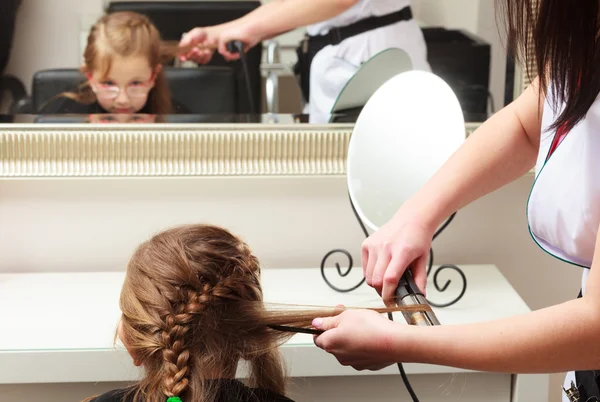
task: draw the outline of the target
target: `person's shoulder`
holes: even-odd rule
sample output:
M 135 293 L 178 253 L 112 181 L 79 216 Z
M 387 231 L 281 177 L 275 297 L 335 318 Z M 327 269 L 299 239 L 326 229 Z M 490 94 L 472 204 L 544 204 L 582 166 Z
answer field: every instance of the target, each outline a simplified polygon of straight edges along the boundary
M 221 392 L 218 398 L 219 402 L 234 400 L 241 402 L 294 402 L 294 401 L 282 395 L 266 389 L 249 387 L 238 380 L 220 380 Z
M 117 389 L 115 390 L 109 391 L 101 395 L 95 397 L 88 402 L 130 402 L 132 398 L 128 396 L 128 389 Z
M 294 402 L 293 400 L 283 395 L 278 394 L 270 392 L 262 399 L 261 398 L 261 402 Z
M 181 102 L 176 99 L 172 98 L 171 103 L 172 103 L 172 107 L 171 107 L 173 115 L 174 114 L 192 114 L 190 109 Z
M 39 114 L 91 114 L 97 111 L 96 103 L 89 104 L 85 104 L 65 96 L 58 96 L 47 102 L 40 110 Z
M 260 389 L 253 389 L 254 396 L 261 402 L 294 402 L 293 400 L 283 395 L 266 390 Z

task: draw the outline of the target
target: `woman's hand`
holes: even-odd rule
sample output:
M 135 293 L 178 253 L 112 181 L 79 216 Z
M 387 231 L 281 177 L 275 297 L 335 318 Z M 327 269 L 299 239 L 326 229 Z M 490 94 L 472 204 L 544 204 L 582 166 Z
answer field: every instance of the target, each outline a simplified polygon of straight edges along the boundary
M 191 60 L 199 64 L 208 64 L 212 58 L 214 52 L 218 47 L 218 42 L 220 31 L 217 25 L 214 27 L 197 27 L 186 33 L 184 33 L 180 42 L 179 46 L 183 48 L 194 46 L 199 46 L 193 48 L 185 54 L 180 56 L 180 60 L 183 61 Z
M 362 265 L 366 282 L 378 292 L 386 303 L 391 302 L 394 298 L 394 294 L 402 275 L 409 266 L 411 270 L 415 283 L 425 295 L 427 283 L 426 264 L 435 228 L 430 227 L 424 219 L 420 219 L 418 213 L 407 206 L 402 208 L 391 221 L 384 225 L 363 242 L 362 249 Z
M 397 362 L 390 360 L 392 352 L 397 352 L 393 346 L 393 340 L 404 327 L 385 318 L 376 312 L 369 310 L 347 310 L 337 316 L 326 318 L 318 318 L 313 321 L 313 326 L 318 329 L 326 331 L 322 334 L 314 337 L 314 341 L 317 346 L 334 355 L 341 365 L 352 367 L 357 370 L 379 370 Z
M 243 45 L 243 51 L 246 52 L 251 48 L 257 45 L 262 39 L 258 35 L 251 33 L 249 29 L 243 24 L 232 24 L 221 31 L 218 40 L 218 51 L 226 60 L 231 61 L 239 59 L 240 57 L 239 53 L 232 53 L 227 48 L 227 44 L 234 41 L 240 41 Z
M 244 53 L 262 40 L 258 35 L 250 33 L 250 30 L 246 28 L 244 24 L 233 22 L 231 23 L 209 27 L 203 27 L 195 28 L 184 35 L 180 43 L 180 47 L 184 47 L 196 45 L 205 49 L 195 48 L 180 58 L 182 61 L 191 60 L 199 64 L 207 64 L 211 60 L 215 50 L 218 50 L 226 60 L 233 61 L 240 58 L 240 54 L 230 52 L 227 48 L 228 42 L 238 41 L 242 42 L 244 46 Z

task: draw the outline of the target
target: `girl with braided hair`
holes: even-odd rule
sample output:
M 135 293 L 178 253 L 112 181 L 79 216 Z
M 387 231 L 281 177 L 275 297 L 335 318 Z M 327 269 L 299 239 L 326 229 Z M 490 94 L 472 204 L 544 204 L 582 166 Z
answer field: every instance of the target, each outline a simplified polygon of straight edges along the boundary
M 102 16 L 91 28 L 84 53 L 84 65 L 80 68 L 87 78 L 76 91 L 63 93 L 51 99 L 41 110 L 39 114 L 73 114 L 132 113 L 154 114 L 190 113 L 183 105 L 172 99 L 162 67 L 162 63 L 176 56 L 179 49 L 161 41 L 160 33 L 147 17 L 133 12 L 116 12 Z
M 206 225 L 189 225 L 173 228 L 159 233 L 138 247 L 128 265 L 120 299 L 122 316 L 117 333 L 137 366 L 143 366 L 144 376 L 140 381 L 127 388 L 114 391 L 86 400 L 96 402 L 221 402 L 230 401 L 275 402 L 292 401 L 286 397 L 284 364 L 277 348 L 292 335 L 272 328 L 279 326 L 311 328 L 311 321 L 318 316 L 332 316 L 340 313 L 341 308 L 315 308 L 307 310 L 277 308 L 269 311 L 263 302 L 259 262 L 245 243 L 225 229 Z M 248 363 L 248 386 L 235 379 L 240 361 Z M 377 309 L 377 312 L 400 311 L 398 307 Z M 416 306 L 410 310 L 422 310 L 425 306 Z

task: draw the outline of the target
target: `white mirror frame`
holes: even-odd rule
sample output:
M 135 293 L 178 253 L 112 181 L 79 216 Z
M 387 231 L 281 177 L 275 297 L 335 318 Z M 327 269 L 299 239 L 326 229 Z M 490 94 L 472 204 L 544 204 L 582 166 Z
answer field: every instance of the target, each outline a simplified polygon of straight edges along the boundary
M 74 177 L 145 177 L 168 176 L 330 176 L 345 175 L 348 146 L 354 124 L 330 124 L 321 126 L 297 124 L 283 125 L 253 124 L 217 125 L 171 124 L 151 125 L 52 125 L 0 124 L 0 179 Z M 480 123 L 466 123 L 466 136 L 475 130 Z
M 0 179 L 72 177 L 237 176 L 345 176 L 347 151 L 354 124 L 307 125 L 303 124 L 243 124 L 221 125 L 194 124 L 128 125 L 86 125 L 0 124 Z M 518 97 L 529 85 L 527 70 L 534 66 L 515 66 L 514 98 Z M 469 136 L 481 123 L 465 123 L 465 136 Z

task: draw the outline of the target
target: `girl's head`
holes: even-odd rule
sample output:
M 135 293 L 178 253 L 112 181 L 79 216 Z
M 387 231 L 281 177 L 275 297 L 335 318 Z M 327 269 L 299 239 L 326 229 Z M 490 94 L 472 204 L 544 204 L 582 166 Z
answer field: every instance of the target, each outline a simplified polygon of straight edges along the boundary
M 243 359 L 250 363 L 251 379 L 256 386 L 282 394 L 284 390 L 284 378 L 283 367 L 277 351 L 278 341 L 282 335 L 268 329 L 264 323 L 266 313 L 264 308 L 259 278 L 260 270 L 258 262 L 244 242 L 223 229 L 211 226 L 195 225 L 175 228 L 161 233 L 141 245 L 130 260 L 121 294 L 122 321 L 120 325 L 119 336 L 136 363 L 144 367 L 146 376 L 137 388 L 137 394 L 146 396 L 145 401 L 164 402 L 169 396 L 180 396 L 185 401 L 212 401 L 216 390 L 210 388 L 210 379 L 223 378 L 234 378 L 238 362 Z
M 285 377 L 282 361 L 278 352 L 278 346 L 292 335 L 273 330 L 272 326 L 309 328 L 314 318 L 340 314 L 341 308 L 279 309 L 267 310 L 263 304 L 259 263 L 246 244 L 225 229 L 204 225 L 188 225 L 167 230 L 156 235 L 137 248 L 128 265 L 120 300 L 122 314 L 118 335 L 137 365 L 143 366 L 145 373 L 144 379 L 131 389 L 134 402 L 165 402 L 169 397 L 178 396 L 185 402 L 214 401 L 220 389 L 213 379 L 234 378 L 238 364 L 242 360 L 248 362 L 250 385 L 284 395 Z M 374 309 L 380 313 L 405 310 L 424 311 L 424 306 Z
M 600 43 L 599 39 L 600 17 L 600 5 L 598 0 L 578 1 L 552 0 L 497 0 L 497 4 L 504 12 L 497 14 L 505 16 L 507 29 L 508 50 L 516 56 L 540 78 L 541 93 L 545 93 L 550 85 L 550 98 L 558 112 L 563 103 L 565 106 L 552 127 L 564 126 L 569 130 L 584 117 L 600 92 L 600 75 L 597 71 L 597 67 L 600 63 Z
M 97 101 L 104 110 L 111 113 L 137 113 L 147 105 L 149 114 L 167 114 L 171 112 L 171 102 L 169 90 L 162 70 L 161 57 L 161 43 L 160 34 L 147 17 L 133 12 L 117 12 L 103 16 L 91 29 L 84 54 L 83 72 L 87 75 L 90 91 L 80 100 L 87 104 Z

